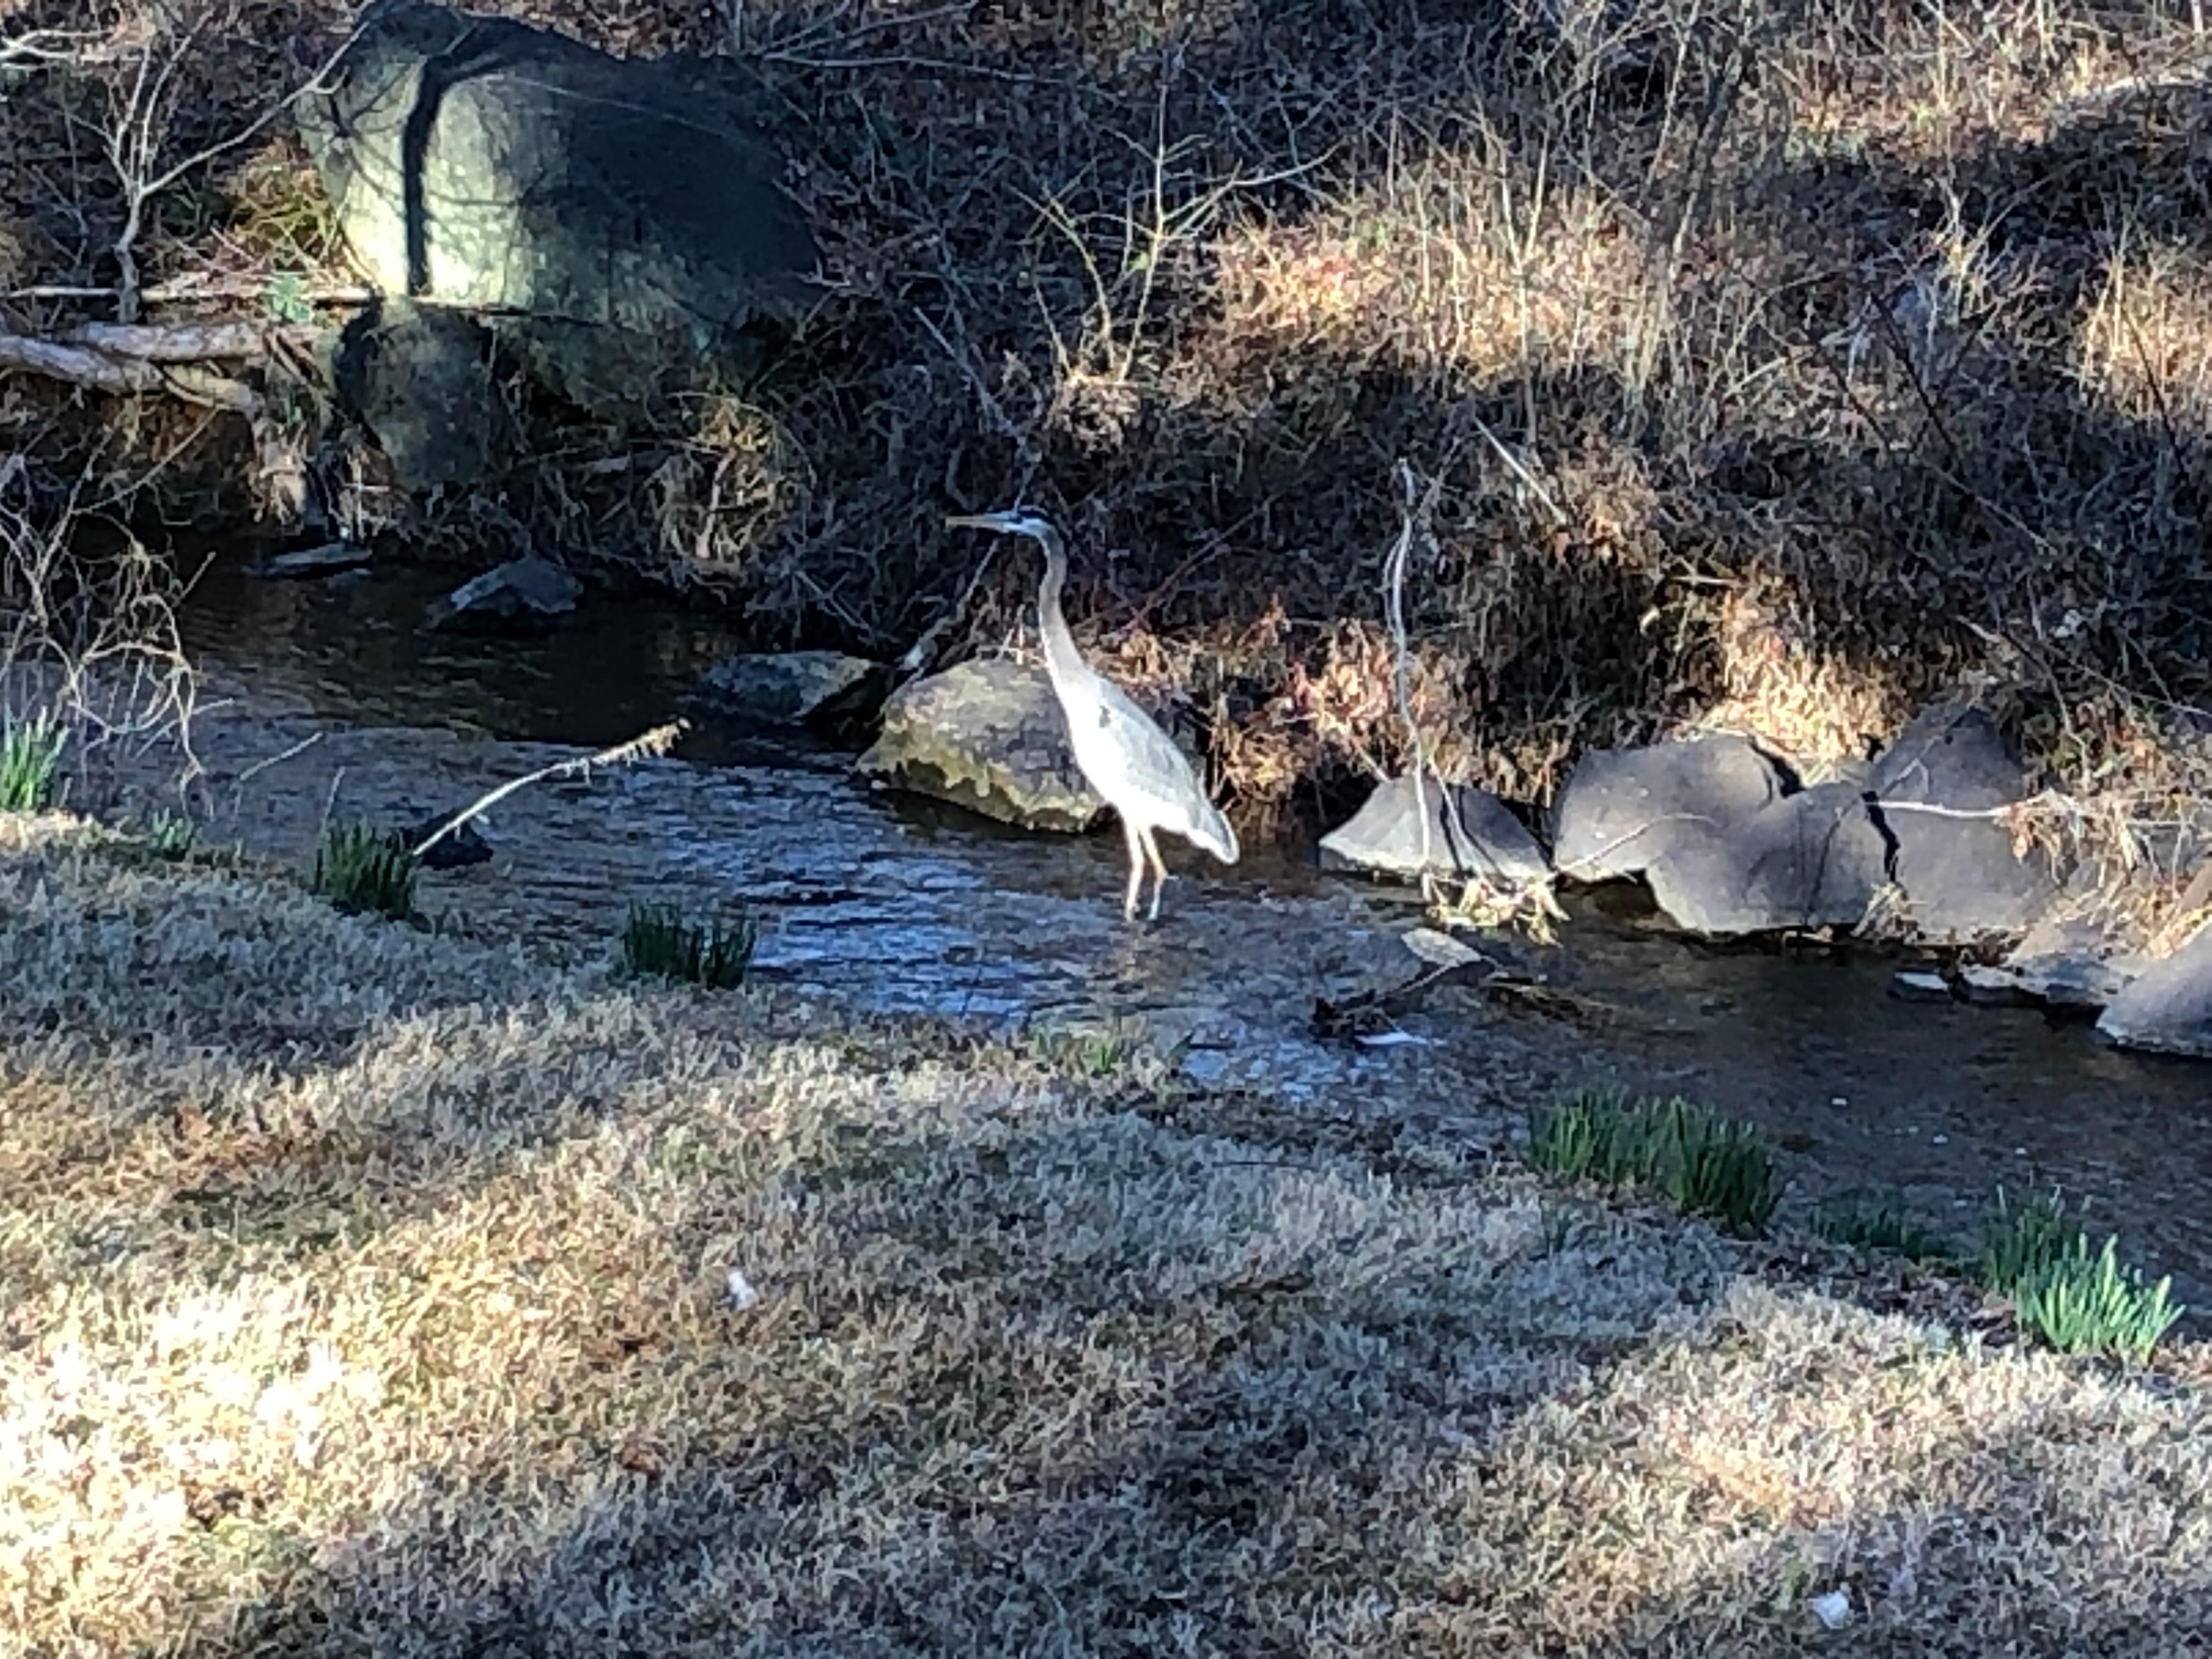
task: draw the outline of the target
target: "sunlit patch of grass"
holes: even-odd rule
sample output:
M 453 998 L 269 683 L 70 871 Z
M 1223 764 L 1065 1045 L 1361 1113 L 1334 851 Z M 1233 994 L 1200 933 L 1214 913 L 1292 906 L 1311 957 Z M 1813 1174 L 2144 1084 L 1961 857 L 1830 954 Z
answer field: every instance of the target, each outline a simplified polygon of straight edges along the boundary
M 399 921 L 412 917 L 416 863 L 402 837 L 369 824 L 331 826 L 319 845 L 310 879 L 310 889 L 345 913 L 380 915 Z
M 703 926 L 690 923 L 675 907 L 640 905 L 631 908 L 620 940 L 623 969 L 631 975 L 680 980 L 723 990 L 741 986 L 747 978 L 757 942 L 757 927 L 750 916 L 741 914 Z
M 68 742 L 68 728 L 48 711 L 26 720 L 9 720 L 0 729 L 0 811 L 26 812 L 40 811 L 52 805 L 59 764 Z
M 1733 1231 L 1751 1234 L 1764 1231 L 1778 1201 L 1771 1154 L 1754 1127 L 1723 1118 L 1708 1109 L 1680 1097 L 1633 1103 L 1620 1091 L 1585 1091 L 1535 1113 L 1531 1121 L 1528 1157 L 1536 1168 L 1565 1179 L 1589 1179 L 1606 1185 L 1647 1189 L 1664 1196 L 1686 1212 L 1714 1218 Z

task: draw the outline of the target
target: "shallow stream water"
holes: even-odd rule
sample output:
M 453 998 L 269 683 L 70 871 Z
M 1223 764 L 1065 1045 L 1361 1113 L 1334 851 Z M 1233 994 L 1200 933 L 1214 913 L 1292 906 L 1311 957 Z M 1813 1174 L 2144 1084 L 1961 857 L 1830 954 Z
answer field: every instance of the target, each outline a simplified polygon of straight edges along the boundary
M 420 902 L 465 927 L 579 957 L 605 956 L 634 901 L 744 905 L 762 921 L 757 971 L 799 989 L 874 1008 L 1007 1025 L 1117 1026 L 1187 1048 L 1185 1066 L 1205 1080 L 1258 1083 L 1298 1109 L 1462 1115 L 1502 1146 L 1529 1102 L 1584 1080 L 1690 1095 L 1767 1126 L 1784 1151 L 1791 1204 L 1861 1189 L 1899 1196 L 1921 1218 L 1964 1239 L 1994 1188 L 2057 1185 L 2199 1308 L 2212 1297 L 2212 1066 L 2136 1057 L 2100 1047 L 2086 1024 L 2023 1010 L 1902 1003 L 1887 994 L 1895 961 L 1871 951 L 1817 956 L 1688 944 L 1614 902 L 1579 900 L 1556 948 L 1500 939 L 1494 953 L 1571 997 L 1572 1014 L 1540 1012 L 1465 988 L 1439 988 L 1398 1023 L 1417 1042 L 1375 1048 L 1313 1035 L 1314 1002 L 1399 984 L 1421 967 L 1401 940 L 1419 914 L 1406 890 L 1318 873 L 1309 847 L 1255 848 L 1228 871 L 1175 842 L 1161 921 L 1131 930 L 1121 922 L 1121 838 L 1022 836 L 955 809 L 866 787 L 844 754 L 798 742 L 759 742 L 702 726 L 669 757 L 527 788 L 490 813 L 491 864 L 423 876 Z M 306 863 L 326 814 L 401 822 L 461 805 L 505 779 L 670 719 L 699 672 L 732 642 L 726 629 L 672 603 L 593 597 L 557 632 L 521 642 L 424 634 L 422 606 L 454 579 L 398 569 L 305 583 L 254 581 L 231 558 L 205 571 L 185 611 L 189 645 L 210 674 L 210 703 L 198 725 L 207 835 Z

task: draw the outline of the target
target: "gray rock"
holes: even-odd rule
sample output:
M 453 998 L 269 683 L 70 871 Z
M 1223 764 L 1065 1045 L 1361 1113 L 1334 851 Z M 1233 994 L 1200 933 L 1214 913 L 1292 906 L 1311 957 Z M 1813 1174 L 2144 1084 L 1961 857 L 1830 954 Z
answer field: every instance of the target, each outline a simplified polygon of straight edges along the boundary
M 2153 963 L 2117 994 L 2098 1019 L 2097 1030 L 2106 1039 L 2126 1048 L 2212 1059 L 2212 926 L 2206 926 L 2172 955 Z
M 1562 789 L 1554 812 L 1553 860 L 1562 872 L 1581 881 L 1594 882 L 1642 873 L 1677 842 L 1711 835 L 1753 817 L 1780 796 L 1782 781 L 1778 770 L 1752 744 L 1740 738 L 1721 734 L 1627 750 L 1589 751 L 1580 758 Z
M 744 371 L 756 324 L 793 317 L 807 301 L 818 255 L 802 214 L 778 185 L 783 165 L 759 118 L 770 104 L 757 80 L 732 60 L 686 56 L 621 60 L 547 30 L 414 0 L 387 0 L 365 13 L 362 32 L 322 94 L 301 101 L 298 125 L 356 259 L 383 290 L 499 316 L 501 336 L 558 391 L 588 407 L 643 404 L 707 367 Z
M 1676 924 L 1692 932 L 1717 936 L 1829 927 L 1854 927 L 1862 921 L 1883 877 L 1886 845 L 1856 790 L 1847 783 L 1829 783 L 1777 799 L 1748 817 L 1709 829 L 1696 824 L 1672 838 L 1666 850 L 1644 872 L 1657 903 Z
M 1880 798 L 1943 805 L 1960 810 L 2006 806 L 2027 793 L 2025 772 L 2008 749 L 1995 721 L 1985 712 L 1958 702 L 1933 705 L 1914 718 L 1876 760 L 1871 785 Z
M 1420 807 L 1411 776 L 1381 781 L 1352 818 L 1320 840 L 1320 864 L 1326 870 L 1375 872 L 1415 879 L 1425 872 L 1464 880 L 1479 878 L 1497 888 L 1516 890 L 1547 878 L 1550 866 L 1534 837 L 1498 797 L 1478 787 L 1425 780 L 1422 792 L 1429 820 L 1429 845 L 1424 853 Z
M 1874 780 L 1881 824 L 1894 845 L 1889 869 L 1901 900 L 1887 921 L 1890 929 L 1929 944 L 1966 944 L 2018 936 L 2051 906 L 2059 891 L 2059 878 L 2044 854 L 2015 853 L 2010 831 L 1994 817 L 1955 816 L 2000 809 L 2026 797 L 2026 774 L 2008 750 L 1995 722 L 1982 711 L 1954 703 L 1936 706 L 1916 717 L 1879 760 Z
M 276 555 L 248 567 L 246 574 L 263 580 L 297 580 L 319 578 L 357 569 L 372 562 L 373 550 L 356 543 L 332 541 L 311 548 L 296 550 Z
M 1038 829 L 1080 832 L 1095 823 L 1106 806 L 1078 770 L 1062 715 L 1044 671 L 1006 659 L 972 660 L 900 687 L 884 706 L 881 735 L 856 764 L 864 775 L 885 783 L 945 799 L 1005 821 Z
M 1952 999 L 1950 987 L 1941 974 L 1922 970 L 1908 970 L 1894 973 L 1890 984 L 1890 994 L 1900 1000 L 1923 1002 L 1949 1002 Z
M 374 303 L 349 320 L 333 347 L 332 374 L 340 403 L 368 432 L 389 459 L 400 485 L 410 492 L 477 483 L 499 471 L 516 448 L 516 429 L 511 413 L 499 393 L 495 342 L 489 332 L 462 312 L 391 298 Z
M 694 692 L 698 704 L 720 716 L 759 726 L 793 726 L 868 718 L 879 708 L 889 683 L 889 670 L 874 662 L 832 651 L 816 650 L 777 653 L 741 653 L 725 658 L 710 667 Z
M 582 589 L 580 581 L 562 568 L 532 554 L 483 572 L 431 605 L 425 625 L 434 629 L 461 626 L 497 629 L 529 626 L 550 622 L 573 611 Z
M 2018 975 L 2005 967 L 1965 963 L 1957 969 L 1957 985 L 1966 1001 L 1980 1006 L 2008 1006 L 2032 999 L 2033 994 L 2026 988 Z
M 2033 922 L 2001 964 L 2027 995 L 2057 1006 L 2101 1009 L 2110 1004 L 2149 963 L 2125 947 L 2105 922 L 2081 912 L 2051 912 Z

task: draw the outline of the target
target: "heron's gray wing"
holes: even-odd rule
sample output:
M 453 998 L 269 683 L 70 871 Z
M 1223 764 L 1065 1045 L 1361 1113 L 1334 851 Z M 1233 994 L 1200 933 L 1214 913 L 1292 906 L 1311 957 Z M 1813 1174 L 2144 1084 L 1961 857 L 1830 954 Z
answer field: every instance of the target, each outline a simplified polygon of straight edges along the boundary
M 1112 742 L 1117 783 L 1129 799 L 1151 809 L 1152 822 L 1176 830 L 1193 822 L 1210 804 L 1187 756 L 1133 699 L 1102 675 L 1097 719 Z

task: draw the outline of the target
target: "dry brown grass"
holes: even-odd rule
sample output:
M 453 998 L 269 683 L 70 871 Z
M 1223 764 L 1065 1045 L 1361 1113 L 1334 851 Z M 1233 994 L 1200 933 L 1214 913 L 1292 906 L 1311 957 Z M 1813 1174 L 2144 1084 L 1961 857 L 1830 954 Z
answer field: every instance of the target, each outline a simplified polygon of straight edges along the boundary
M 1847 1277 L 1818 1251 L 1730 1243 L 1697 1227 L 1547 1193 L 1447 1128 L 1410 1129 L 1347 1102 L 1300 1107 L 1182 1092 L 1142 1065 L 1087 1078 L 931 1026 L 857 1025 L 763 994 L 650 994 L 502 951 L 337 916 L 283 883 L 136 864 L 94 829 L 51 817 L 0 824 L 0 1644 L 18 1653 L 1262 1653 L 2165 1652 L 2212 1612 L 2212 1421 L 2193 1345 L 2135 1376 L 2007 1347 L 1974 1304 L 1926 1282 Z M 1806 1598 L 1840 1586 L 1853 1598 L 1852 1633 L 1821 1633 Z M 760 1299 L 731 1305 L 732 1269 Z
M 2204 301 L 2211 212 L 2197 157 L 2208 41 L 2186 8 L 2018 1 L 1972 9 L 1514 0 L 1460 7 L 1136 3 L 742 8 L 514 0 L 497 5 L 623 52 L 736 50 L 774 88 L 833 278 L 821 310 L 764 385 L 672 410 L 664 431 L 615 438 L 550 407 L 528 410 L 550 453 L 503 486 L 511 513 L 462 509 L 417 535 L 537 543 L 732 592 L 775 638 L 901 652 L 967 592 L 977 555 L 942 532 L 941 514 L 1030 494 L 1061 515 L 1079 552 L 1074 609 L 1133 672 L 1171 662 L 1212 723 L 1215 757 L 1255 807 L 1402 763 L 1406 738 L 1342 630 L 1376 625 L 1399 458 L 1443 490 L 1408 587 L 1415 640 L 1435 668 L 1427 747 L 1463 774 L 1540 798 L 1577 748 L 1703 720 L 1757 728 L 1814 771 L 1860 751 L 1934 692 L 2007 690 L 2033 758 L 2078 792 L 2172 746 L 2175 708 L 2206 693 Z M 280 135 L 221 158 L 143 239 L 149 278 L 255 278 L 329 254 L 295 149 Z M 11 270 L 100 283 L 119 202 L 94 153 L 55 137 L 61 105 L 95 115 L 119 70 L 41 74 L 0 113 L 0 163 L 38 205 L 11 240 Z M 177 84 L 166 155 L 220 137 L 343 33 L 337 0 L 191 0 L 221 20 Z M 1003 561 L 948 645 L 1004 637 L 1032 574 Z M 23 0 L 14 28 L 79 20 L 74 9 Z M 14 429 L 52 442 L 49 404 L 25 398 Z M 129 46 L 136 0 L 117 0 L 109 52 Z M 175 495 L 208 504 L 208 475 L 174 470 Z M 2154 767 L 2152 793 L 2196 782 Z M 139 458 L 181 435 L 148 428 Z M 611 446 L 629 465 L 579 467 Z M 70 312 L 25 305 L 27 326 Z

